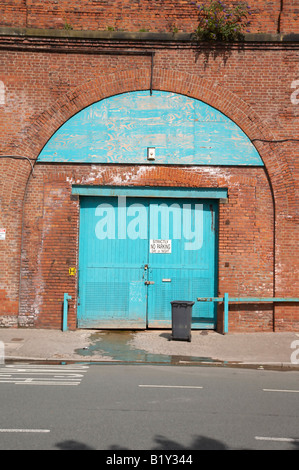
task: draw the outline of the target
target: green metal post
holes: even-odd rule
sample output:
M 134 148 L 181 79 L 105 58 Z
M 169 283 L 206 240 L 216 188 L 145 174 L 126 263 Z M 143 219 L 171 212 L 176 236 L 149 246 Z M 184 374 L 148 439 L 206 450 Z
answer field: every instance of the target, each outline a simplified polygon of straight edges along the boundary
M 224 334 L 228 333 L 228 320 L 229 302 L 229 297 L 228 293 L 225 293 L 224 296 Z
M 66 293 L 64 293 L 64 297 L 63 312 L 63 324 L 62 331 L 67 331 L 68 327 L 67 328 L 68 316 L 68 300 L 70 300 L 73 298 Z

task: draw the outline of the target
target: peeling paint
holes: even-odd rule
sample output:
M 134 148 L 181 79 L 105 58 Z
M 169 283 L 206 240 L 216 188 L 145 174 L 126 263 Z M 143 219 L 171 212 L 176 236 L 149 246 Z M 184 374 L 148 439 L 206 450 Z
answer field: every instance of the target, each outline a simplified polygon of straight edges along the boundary
M 154 91 L 152 97 L 148 91 L 139 91 L 113 96 L 93 104 L 75 115 L 57 130 L 42 151 L 38 158 L 39 162 L 84 162 L 113 164 L 126 163 L 154 165 L 159 164 L 194 165 L 216 165 L 263 166 L 263 162 L 254 146 L 242 130 L 232 121 L 223 114 L 205 103 L 192 98 L 170 92 Z M 147 149 L 152 147 L 156 149 L 154 160 L 147 160 Z

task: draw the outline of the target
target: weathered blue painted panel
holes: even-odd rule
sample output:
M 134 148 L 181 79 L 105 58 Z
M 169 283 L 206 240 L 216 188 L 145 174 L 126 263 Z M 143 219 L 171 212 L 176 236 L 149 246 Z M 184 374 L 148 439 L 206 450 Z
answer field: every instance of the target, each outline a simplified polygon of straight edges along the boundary
M 155 91 L 150 95 L 149 90 L 122 94 L 105 99 L 86 108 L 67 121 L 52 137 L 39 155 L 38 162 L 67 162 L 74 163 L 81 162 L 104 163 L 160 164 L 195 165 L 245 165 L 264 166 L 256 149 L 242 130 L 223 114 L 205 103 L 185 96 L 169 92 Z M 155 160 L 147 160 L 147 151 L 148 147 L 155 147 Z

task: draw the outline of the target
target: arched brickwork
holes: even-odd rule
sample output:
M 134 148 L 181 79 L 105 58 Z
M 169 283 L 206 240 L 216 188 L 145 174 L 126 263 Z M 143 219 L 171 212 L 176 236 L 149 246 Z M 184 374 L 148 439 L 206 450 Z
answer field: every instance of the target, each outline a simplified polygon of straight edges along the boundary
M 295 187 L 291 171 L 283 155 L 279 153 L 278 147 L 275 143 L 275 137 L 249 105 L 228 90 L 215 83 L 188 73 L 156 68 L 154 74 L 153 89 L 183 94 L 202 101 L 214 107 L 232 120 L 244 131 L 254 144 L 259 152 L 267 171 L 273 188 L 276 205 L 281 203 L 284 207 L 288 206 L 290 215 L 295 206 Z M 132 91 L 145 90 L 149 88 L 150 77 L 148 69 L 140 69 L 135 71 L 130 71 L 111 74 L 89 82 L 77 88 L 74 92 L 66 94 L 63 99 L 58 100 L 52 107 L 44 112 L 26 131 L 26 138 L 17 144 L 18 154 L 29 156 L 35 160 L 43 147 L 54 133 L 62 124 L 79 111 L 93 103 L 113 95 Z M 16 189 L 24 186 L 21 181 L 15 180 Z
M 272 186 L 276 209 L 276 221 L 295 214 L 295 188 L 291 172 L 283 155 L 279 153 L 277 146 L 268 142 L 275 140 L 275 137 L 248 104 L 218 84 L 194 75 L 172 70 L 160 69 L 156 67 L 154 71 L 153 84 L 153 89 L 183 94 L 203 101 L 219 110 L 236 123 L 254 143 L 262 158 Z M 20 142 L 15 142 L 13 147 L 18 148 L 18 154 L 27 156 L 36 160 L 42 148 L 60 126 L 76 113 L 93 103 L 117 94 L 133 91 L 149 89 L 150 77 L 150 72 L 149 68 L 135 70 L 123 71 L 118 73 L 108 74 L 79 86 L 75 91 L 68 93 L 62 98 L 58 100 L 37 119 L 29 128 L 25 129 L 20 138 Z M 23 163 L 12 161 L 6 167 L 6 173 L 12 173 L 18 164 L 19 171 L 15 172 L 12 182 L 3 199 L 9 206 L 15 200 L 23 201 L 30 172 L 30 167 L 26 161 Z M 18 207 L 19 216 L 17 217 L 16 226 L 20 234 L 18 238 L 19 249 L 13 253 L 16 258 L 14 263 L 15 267 L 19 266 L 23 227 L 22 208 Z

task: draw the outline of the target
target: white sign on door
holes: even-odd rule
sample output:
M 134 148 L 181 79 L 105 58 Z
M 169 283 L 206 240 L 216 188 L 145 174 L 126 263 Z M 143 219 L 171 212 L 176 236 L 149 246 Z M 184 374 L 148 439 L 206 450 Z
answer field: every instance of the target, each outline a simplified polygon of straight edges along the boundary
M 154 240 L 150 240 L 150 253 L 163 253 L 161 254 L 171 253 L 172 244 L 171 246 L 171 244 L 172 240 L 160 240 L 152 239 Z
M 0 228 L 0 240 L 5 240 L 6 236 L 6 229 L 4 228 Z

